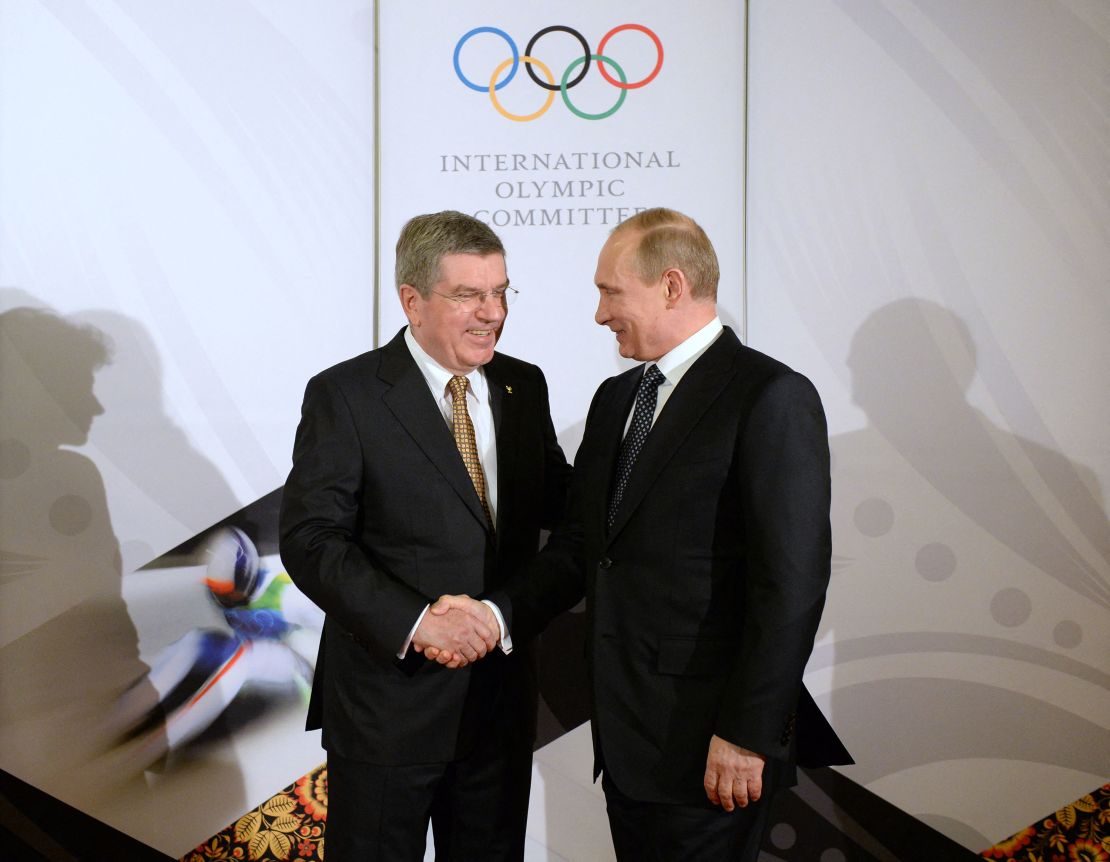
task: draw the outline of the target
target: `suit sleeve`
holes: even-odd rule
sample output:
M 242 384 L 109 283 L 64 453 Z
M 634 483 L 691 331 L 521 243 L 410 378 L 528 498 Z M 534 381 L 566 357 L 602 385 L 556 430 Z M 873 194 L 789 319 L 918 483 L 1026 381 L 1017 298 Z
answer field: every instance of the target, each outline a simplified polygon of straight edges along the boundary
M 822 611 L 829 579 L 831 554 L 829 449 L 825 418 L 817 391 L 804 376 L 791 372 L 772 379 L 756 395 L 737 444 L 738 478 L 747 547 L 740 654 L 717 716 L 717 735 L 767 757 L 788 758 L 799 691 Z
M 502 611 L 513 638 L 522 643 L 538 635 L 557 615 L 579 603 L 585 594 L 585 550 L 583 516 L 584 487 L 586 476 L 580 471 L 566 467 L 562 475 L 563 486 L 569 481 L 569 490 L 564 514 L 543 548 L 531 563 L 515 574 L 498 590 L 490 596 Z M 588 412 L 583 440 L 588 439 L 593 415 L 604 385 L 595 394 Z
M 352 411 L 338 384 L 320 375 L 307 385 L 293 452 L 293 465 L 285 486 L 280 518 L 280 554 L 286 569 L 297 586 L 331 618 L 383 660 L 393 660 L 428 599 L 375 565 L 368 550 L 356 541 L 362 491 L 363 453 Z

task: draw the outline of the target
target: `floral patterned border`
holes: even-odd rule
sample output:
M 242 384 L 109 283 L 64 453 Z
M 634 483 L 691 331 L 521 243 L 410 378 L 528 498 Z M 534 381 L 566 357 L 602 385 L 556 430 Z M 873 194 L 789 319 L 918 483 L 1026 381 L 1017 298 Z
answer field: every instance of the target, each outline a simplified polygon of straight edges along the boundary
M 222 862 L 226 860 L 249 860 L 253 862 L 322 862 L 325 858 L 323 834 L 327 811 L 327 765 L 321 765 L 293 783 L 182 858 L 181 862 Z
M 321 765 L 184 856 L 179 862 L 324 862 L 324 824 L 326 820 L 328 794 L 326 765 Z M 1110 862 L 1110 787 L 1108 783 L 981 853 L 985 859 L 1006 862 Z
M 983 858 L 1008 862 L 1110 862 L 1110 784 L 1106 784 L 1039 821 L 980 853 Z

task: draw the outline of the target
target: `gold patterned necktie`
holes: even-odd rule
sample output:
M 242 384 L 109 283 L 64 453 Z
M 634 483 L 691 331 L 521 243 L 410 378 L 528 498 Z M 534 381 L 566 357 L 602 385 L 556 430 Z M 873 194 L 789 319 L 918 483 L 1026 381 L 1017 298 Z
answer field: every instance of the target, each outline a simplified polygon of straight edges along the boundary
M 485 478 L 478 455 L 473 426 L 467 409 L 466 396 L 468 382 L 465 376 L 453 376 L 448 385 L 452 395 L 452 423 L 454 438 L 468 473 L 471 479 L 490 528 L 493 529 L 493 521 L 487 500 Z

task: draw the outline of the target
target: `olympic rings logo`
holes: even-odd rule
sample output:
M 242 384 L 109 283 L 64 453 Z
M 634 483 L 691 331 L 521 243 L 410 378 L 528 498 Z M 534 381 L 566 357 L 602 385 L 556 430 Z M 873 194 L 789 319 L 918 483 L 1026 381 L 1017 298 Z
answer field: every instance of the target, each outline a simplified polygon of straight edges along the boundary
M 456 75 L 465 86 L 477 92 L 488 92 L 493 107 L 504 117 L 515 122 L 527 122 L 537 119 L 549 110 L 558 92 L 570 112 L 584 120 L 602 120 L 621 109 L 629 90 L 642 88 L 655 79 L 662 68 L 664 53 L 662 42 L 654 32 L 643 25 L 630 23 L 615 27 L 603 36 L 594 53 L 580 32 L 566 25 L 553 25 L 540 30 L 528 41 L 524 54 L 520 54 L 514 41 L 504 30 L 489 26 L 476 27 L 463 35 L 456 44 L 453 60 Z M 629 82 L 624 71 L 618 62 L 604 53 L 610 39 L 618 33 L 631 30 L 641 32 L 652 40 L 657 54 L 657 60 L 651 72 L 639 81 Z M 477 83 L 466 77 L 460 65 L 460 55 L 468 40 L 482 33 L 497 35 L 507 43 L 512 55 L 495 67 L 487 83 Z M 572 102 L 569 91 L 582 82 L 593 62 L 602 78 L 618 90 L 619 94 L 614 104 L 605 111 L 594 113 L 583 111 Z M 539 109 L 529 114 L 513 114 L 502 105 L 497 94 L 514 79 L 522 63 L 533 84 L 548 92 L 545 100 Z M 550 67 L 534 56 L 533 51 L 540 39 L 552 32 L 564 32 L 578 41 L 583 55 L 575 58 L 563 72 L 558 84 Z M 616 79 L 605 67 L 610 66 L 616 74 Z M 542 81 L 535 69 L 543 73 Z

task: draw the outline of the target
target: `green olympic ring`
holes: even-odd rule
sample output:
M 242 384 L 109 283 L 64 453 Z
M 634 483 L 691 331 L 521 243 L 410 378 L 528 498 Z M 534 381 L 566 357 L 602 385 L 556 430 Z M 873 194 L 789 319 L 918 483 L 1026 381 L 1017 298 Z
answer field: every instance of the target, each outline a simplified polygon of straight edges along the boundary
M 591 120 L 599 120 L 607 118 L 620 109 L 627 95 L 628 89 L 620 88 L 620 94 L 615 104 L 609 109 L 600 113 L 592 114 L 581 111 L 572 103 L 568 94 L 568 81 L 573 71 L 580 65 L 586 62 L 587 58 L 583 56 L 572 61 L 563 74 L 560 86 L 560 91 L 566 107 L 574 114 L 580 118 Z M 622 84 L 627 84 L 627 78 L 622 68 L 615 60 L 600 54 L 591 54 L 588 59 L 593 60 L 599 64 L 598 68 L 601 69 L 601 63 L 607 63 L 615 69 Z

